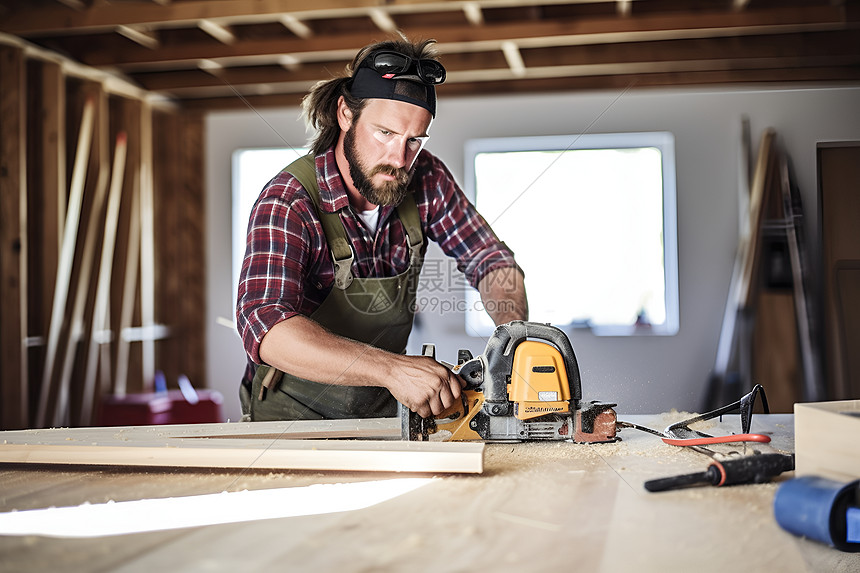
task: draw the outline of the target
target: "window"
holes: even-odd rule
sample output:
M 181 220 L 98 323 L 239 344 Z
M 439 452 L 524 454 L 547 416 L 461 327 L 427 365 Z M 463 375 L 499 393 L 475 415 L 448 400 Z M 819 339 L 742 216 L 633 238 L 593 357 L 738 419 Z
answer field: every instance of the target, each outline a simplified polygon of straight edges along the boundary
M 238 289 L 239 276 L 245 252 L 247 228 L 252 208 L 264 186 L 278 173 L 293 161 L 309 152 L 306 148 L 267 148 L 265 149 L 241 149 L 234 152 L 232 158 L 233 189 L 232 230 L 232 271 L 233 301 L 235 302 Z
M 596 335 L 675 334 L 679 329 L 674 150 L 674 136 L 670 132 L 606 134 L 472 140 L 466 144 L 466 190 L 500 238 L 512 249 L 525 273 L 531 320 L 562 326 L 589 327 Z M 488 335 L 494 328 L 475 291 L 469 291 L 466 307 L 466 330 L 471 335 Z

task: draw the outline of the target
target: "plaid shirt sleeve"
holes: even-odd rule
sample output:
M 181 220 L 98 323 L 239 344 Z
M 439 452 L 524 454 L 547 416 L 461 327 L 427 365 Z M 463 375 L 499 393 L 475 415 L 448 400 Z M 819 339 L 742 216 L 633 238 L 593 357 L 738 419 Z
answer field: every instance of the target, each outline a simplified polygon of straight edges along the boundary
M 428 223 L 427 236 L 437 242 L 447 255 L 456 259 L 458 268 L 465 276 L 470 285 L 476 288 L 485 275 L 497 269 L 509 267 L 519 268 L 512 252 L 495 234 L 487 222 L 477 211 L 457 184 L 445 164 L 425 150 L 416 169 L 416 175 L 423 179 L 422 186 Z
M 298 181 L 284 171 L 272 180 L 262 192 L 253 208 L 249 222 L 245 254 L 240 276 L 237 299 L 237 327 L 249 359 L 260 364 L 259 344 L 272 326 L 303 311 L 308 285 L 310 269 L 318 264 L 317 258 L 320 253 L 327 253 L 320 241 L 321 230 L 313 212 L 314 207 Z

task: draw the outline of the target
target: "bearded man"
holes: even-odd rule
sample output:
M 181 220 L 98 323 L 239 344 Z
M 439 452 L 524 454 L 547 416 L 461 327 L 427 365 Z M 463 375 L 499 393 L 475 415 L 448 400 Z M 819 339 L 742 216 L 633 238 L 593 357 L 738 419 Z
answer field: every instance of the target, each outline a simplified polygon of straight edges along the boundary
M 404 355 L 413 320 L 418 279 L 428 240 L 435 240 L 479 293 L 495 324 L 528 319 L 523 276 L 513 256 L 463 194 L 444 164 L 424 148 L 436 109 L 436 88 L 447 77 L 430 41 L 414 43 L 402 38 L 369 45 L 358 53 L 344 76 L 318 83 L 303 100 L 304 113 L 316 131 L 311 153 L 289 165 L 266 185 L 252 210 L 237 300 L 237 324 L 249 361 L 240 389 L 244 420 L 281 420 L 396 416 L 398 402 L 424 417 L 440 413 L 459 399 L 464 380 L 430 357 Z

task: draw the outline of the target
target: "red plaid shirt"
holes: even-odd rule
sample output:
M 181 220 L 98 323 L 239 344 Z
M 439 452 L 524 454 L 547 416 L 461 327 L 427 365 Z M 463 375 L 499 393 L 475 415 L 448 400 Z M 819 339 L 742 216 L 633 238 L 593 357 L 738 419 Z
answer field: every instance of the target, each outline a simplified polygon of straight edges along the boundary
M 256 364 L 260 363 L 259 346 L 264 335 L 276 324 L 297 314 L 308 316 L 318 308 L 330 291 L 334 278 L 334 268 L 329 247 L 312 201 L 297 179 L 283 170 L 265 186 L 251 212 L 247 237 L 247 245 L 238 287 L 237 326 L 249 358 L 245 381 L 250 384 Z M 446 254 L 456 259 L 458 268 L 473 287 L 488 273 L 498 268 L 516 266 L 512 252 L 499 240 L 465 196 L 444 164 L 425 149 L 418 157 L 409 189 L 414 193 L 425 238 L 436 241 Z M 352 270 L 355 277 L 381 277 L 399 275 L 409 267 L 409 251 L 403 225 L 390 206 L 381 206 L 377 231 L 372 235 L 350 206 L 347 192 L 336 164 L 334 151 L 331 149 L 315 158 L 320 194 L 320 208 L 325 212 L 338 212 L 355 254 Z

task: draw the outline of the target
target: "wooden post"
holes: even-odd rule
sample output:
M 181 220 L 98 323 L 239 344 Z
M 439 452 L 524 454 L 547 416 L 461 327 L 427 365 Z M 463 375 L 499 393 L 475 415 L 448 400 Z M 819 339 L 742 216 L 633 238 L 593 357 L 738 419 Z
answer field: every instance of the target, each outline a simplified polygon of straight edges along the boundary
M 203 155 L 205 147 L 204 119 L 201 114 L 182 114 L 182 132 L 185 143 L 180 168 L 182 187 L 177 206 L 181 216 L 178 222 L 181 241 L 181 272 L 185 289 L 178 298 L 178 313 L 182 318 L 182 340 L 179 353 L 181 369 L 195 384 L 200 385 L 205 381 L 205 319 L 200 307 L 201 301 L 206 301 L 205 246 L 205 189 L 203 175 L 205 161 Z
M 25 136 L 26 112 L 24 90 L 25 79 L 23 55 L 20 49 L 0 46 L 0 149 L 0 365 L 0 426 L 7 428 L 20 428 L 28 426 L 27 355 L 25 341 L 27 334 L 27 265 L 26 154 Z
M 28 353 L 29 367 L 28 400 L 35 405 L 45 362 L 46 342 L 49 332 L 53 294 L 56 281 L 66 207 L 66 80 L 60 65 L 54 62 L 40 62 L 31 60 L 27 63 L 28 77 L 28 100 L 35 104 L 28 114 L 28 127 L 27 156 L 33 159 L 27 164 L 28 238 Z
M 62 246 L 62 240 L 67 198 L 66 149 L 66 101 L 65 78 L 59 65 L 53 62 L 42 62 L 41 131 L 41 154 L 39 167 L 42 174 L 42 185 L 41 196 L 43 203 L 43 209 L 41 215 L 43 237 L 46 243 L 43 255 L 43 280 L 46 285 L 53 285 L 55 281 L 58 261 L 58 254 Z M 51 308 L 51 293 L 47 292 L 44 301 L 44 309 Z M 47 315 L 42 332 L 47 333 L 49 328 L 49 319 Z

